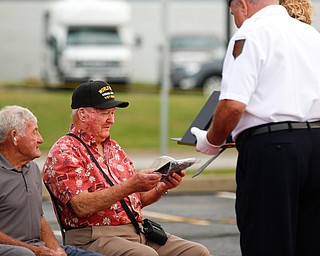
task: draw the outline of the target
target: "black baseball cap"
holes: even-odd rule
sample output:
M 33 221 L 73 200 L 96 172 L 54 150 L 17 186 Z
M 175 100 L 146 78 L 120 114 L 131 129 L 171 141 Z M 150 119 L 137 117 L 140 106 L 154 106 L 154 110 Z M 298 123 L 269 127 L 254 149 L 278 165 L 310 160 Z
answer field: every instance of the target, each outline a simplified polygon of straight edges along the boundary
M 124 108 L 130 104 L 127 102 L 116 100 L 113 92 L 111 87 L 108 83 L 99 80 L 97 81 L 89 80 L 91 81 L 80 84 L 74 91 L 72 95 L 72 99 L 71 108 L 76 109 L 82 107 L 91 107 L 99 109 L 106 109 L 115 107 Z

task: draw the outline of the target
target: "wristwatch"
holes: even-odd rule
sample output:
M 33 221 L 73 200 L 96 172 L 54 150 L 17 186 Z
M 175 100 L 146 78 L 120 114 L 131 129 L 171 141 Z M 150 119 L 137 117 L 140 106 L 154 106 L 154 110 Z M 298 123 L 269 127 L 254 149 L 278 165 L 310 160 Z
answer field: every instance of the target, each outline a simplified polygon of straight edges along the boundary
M 155 188 L 155 189 L 157 193 L 163 195 L 161 196 L 166 195 L 168 194 L 168 190 L 167 190 L 162 193 L 159 191 L 158 186 L 158 184 Z

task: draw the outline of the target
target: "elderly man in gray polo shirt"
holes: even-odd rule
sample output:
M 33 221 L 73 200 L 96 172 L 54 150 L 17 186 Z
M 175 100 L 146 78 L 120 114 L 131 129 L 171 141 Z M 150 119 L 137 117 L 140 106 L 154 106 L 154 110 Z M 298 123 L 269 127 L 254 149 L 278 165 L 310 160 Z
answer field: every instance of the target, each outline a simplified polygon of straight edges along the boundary
M 93 256 L 101 254 L 83 250 L 70 246 L 60 246 L 53 234 L 50 227 L 43 216 L 42 205 L 42 180 L 39 169 L 36 163 L 31 160 L 40 157 L 41 153 L 38 146 L 43 140 L 38 130 L 37 119 L 28 109 L 17 106 L 7 106 L 0 110 L 0 255 L 24 255 L 29 256 L 40 255 L 63 256 Z

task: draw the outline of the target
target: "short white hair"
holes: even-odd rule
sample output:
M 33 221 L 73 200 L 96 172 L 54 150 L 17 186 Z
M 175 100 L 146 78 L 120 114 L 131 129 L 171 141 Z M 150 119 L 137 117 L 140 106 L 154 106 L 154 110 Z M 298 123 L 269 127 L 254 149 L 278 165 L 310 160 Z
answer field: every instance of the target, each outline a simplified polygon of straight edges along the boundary
M 15 129 L 20 133 L 23 135 L 25 134 L 25 127 L 26 129 L 25 123 L 28 121 L 35 123 L 37 123 L 37 119 L 33 113 L 29 110 L 26 108 L 20 106 L 14 105 L 10 106 L 7 106 L 3 107 L 0 111 L 0 143 L 3 143 L 10 132 L 14 129 Z
M 78 110 L 79 109 L 72 109 L 71 115 L 73 119 L 76 114 Z

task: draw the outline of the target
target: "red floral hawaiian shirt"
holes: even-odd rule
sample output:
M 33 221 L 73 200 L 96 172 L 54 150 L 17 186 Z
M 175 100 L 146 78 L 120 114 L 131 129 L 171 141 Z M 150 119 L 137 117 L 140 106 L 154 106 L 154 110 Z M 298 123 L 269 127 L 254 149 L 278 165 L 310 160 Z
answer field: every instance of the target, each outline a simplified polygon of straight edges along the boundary
M 91 192 L 103 189 L 108 189 L 110 186 L 94 163 L 91 159 L 89 154 L 85 148 L 76 138 L 66 135 L 61 138 L 54 144 L 49 153 L 43 169 L 44 175 L 44 182 L 56 198 L 59 213 L 65 229 L 102 225 L 118 225 L 132 223 L 119 202 L 114 203 L 111 207 L 86 217 L 80 218 L 75 214 L 68 202 L 74 196 L 86 190 Z M 88 146 L 102 168 L 114 184 L 120 183 L 128 179 L 136 173 L 133 163 L 121 148 L 115 141 L 108 139 L 104 143 L 104 156 L 102 157 L 98 152 L 97 145 L 91 135 L 81 130 L 76 130 L 71 124 L 70 132 L 80 137 Z M 125 198 L 125 200 L 138 222 L 142 222 L 141 202 L 139 193 L 134 193 Z

